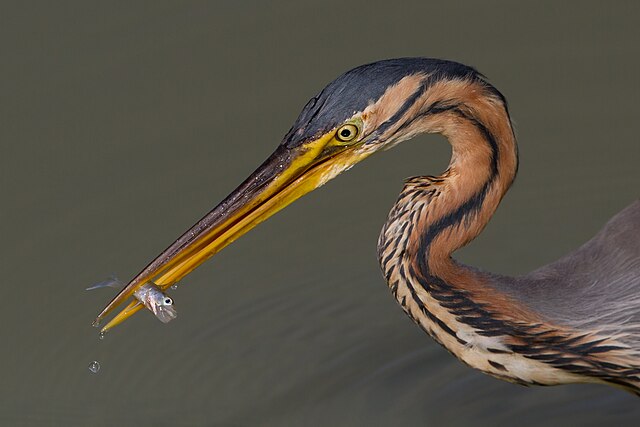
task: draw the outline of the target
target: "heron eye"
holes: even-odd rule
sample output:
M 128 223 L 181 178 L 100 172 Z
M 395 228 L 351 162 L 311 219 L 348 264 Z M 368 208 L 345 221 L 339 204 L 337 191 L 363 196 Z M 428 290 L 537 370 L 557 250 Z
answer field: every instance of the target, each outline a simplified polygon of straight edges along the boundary
M 346 124 L 340 127 L 336 133 L 336 137 L 339 141 L 344 142 L 348 142 L 353 140 L 357 136 L 358 132 L 358 127 L 353 124 Z
M 166 305 L 171 305 L 173 304 L 173 300 L 170 298 L 165 298 L 165 300 L 164 301 Z

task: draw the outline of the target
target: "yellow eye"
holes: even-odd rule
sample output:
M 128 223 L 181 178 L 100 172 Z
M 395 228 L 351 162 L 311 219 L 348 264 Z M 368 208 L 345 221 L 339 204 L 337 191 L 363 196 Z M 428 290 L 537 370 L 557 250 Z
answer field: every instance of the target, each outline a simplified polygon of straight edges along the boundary
M 345 124 L 338 129 L 336 133 L 336 139 L 342 142 L 349 142 L 353 140 L 357 135 L 359 130 L 357 126 L 353 124 Z

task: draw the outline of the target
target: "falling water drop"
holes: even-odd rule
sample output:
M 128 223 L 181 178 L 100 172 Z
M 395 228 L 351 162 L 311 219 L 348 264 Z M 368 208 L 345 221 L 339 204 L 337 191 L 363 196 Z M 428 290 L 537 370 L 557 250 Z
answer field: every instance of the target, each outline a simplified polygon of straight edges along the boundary
M 100 369 L 100 364 L 99 362 L 94 360 L 94 361 L 91 362 L 88 367 L 91 372 L 95 374 L 97 374 Z
M 170 289 L 175 290 L 178 288 L 178 284 L 176 283 L 177 284 L 173 284 L 170 288 Z
M 98 328 L 100 325 L 100 319 L 96 319 L 92 322 L 92 326 L 96 328 Z
M 100 332 L 99 334 L 99 338 L 100 340 L 104 340 L 105 336 L 106 336 L 106 332 Z

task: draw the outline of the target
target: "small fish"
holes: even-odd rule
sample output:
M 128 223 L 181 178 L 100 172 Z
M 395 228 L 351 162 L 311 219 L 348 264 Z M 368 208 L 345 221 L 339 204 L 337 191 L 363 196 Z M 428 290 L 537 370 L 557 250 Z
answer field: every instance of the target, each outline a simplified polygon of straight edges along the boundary
M 175 308 L 173 299 L 166 294 L 156 285 L 151 282 L 147 282 L 137 289 L 133 294 L 136 299 L 145 305 L 146 308 L 153 312 L 156 317 L 163 323 L 167 323 L 177 317 L 177 312 Z
M 133 296 L 157 317 L 162 323 L 167 323 L 177 317 L 177 313 L 173 299 L 163 292 L 163 290 L 152 282 L 147 282 L 141 286 L 134 292 Z M 120 289 L 126 285 L 116 277 L 112 275 L 106 280 L 97 283 L 85 289 L 92 290 L 105 287 Z

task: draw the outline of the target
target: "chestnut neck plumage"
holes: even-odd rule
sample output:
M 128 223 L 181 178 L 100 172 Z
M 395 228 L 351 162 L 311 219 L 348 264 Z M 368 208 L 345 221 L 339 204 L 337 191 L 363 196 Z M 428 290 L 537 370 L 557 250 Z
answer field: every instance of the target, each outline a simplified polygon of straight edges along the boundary
M 493 89 L 482 81 L 440 81 L 423 94 L 422 109 L 409 124 L 400 125 L 407 135 L 414 135 L 421 132 L 442 133 L 452 145 L 452 157 L 448 169 L 439 177 L 423 176 L 409 179 L 391 211 L 379 239 L 378 254 L 383 271 L 394 295 L 410 317 L 453 352 L 448 340 L 457 345 L 462 342 L 459 332 L 461 326 L 451 308 L 473 309 L 477 318 L 496 319 L 519 323 L 539 324 L 540 320 L 534 313 L 507 296 L 492 292 L 489 279 L 485 274 L 456 262 L 450 257 L 455 250 L 467 244 L 482 231 L 515 178 L 518 164 L 516 142 L 504 99 Z M 481 330 L 482 333 L 497 335 L 501 334 L 497 324 L 493 324 L 494 331 Z M 484 329 L 484 325 L 470 325 L 473 330 Z
M 439 81 L 425 92 L 410 120 L 398 125 L 404 134 L 396 137 L 401 140 L 420 133 L 442 133 L 452 145 L 452 158 L 448 168 L 440 177 L 421 176 L 408 179 L 384 226 L 378 242 L 378 256 L 385 277 L 394 296 L 412 320 L 463 362 L 496 377 L 523 384 L 556 384 L 572 382 L 607 382 L 622 386 L 638 393 L 640 380 L 624 349 L 614 338 L 599 335 L 597 331 L 577 330 L 551 322 L 510 294 L 499 289 L 514 283 L 514 279 L 485 272 L 456 262 L 452 257 L 453 252 L 467 244 L 483 230 L 515 178 L 518 166 L 517 147 L 505 101 L 499 93 L 482 81 Z
M 517 145 L 504 99 L 482 82 L 455 81 L 439 82 L 424 93 L 422 120 L 412 120 L 411 124 L 403 126 L 406 134 L 413 135 L 420 132 L 429 133 L 440 133 L 447 137 L 452 147 L 452 157 L 448 169 L 439 177 L 416 177 L 407 181 L 398 201 L 391 212 L 388 223 L 380 237 L 380 250 L 397 236 L 397 228 L 394 223 L 406 221 L 410 214 L 411 232 L 407 233 L 403 255 L 414 261 L 416 270 L 429 275 L 437 275 L 443 279 L 459 277 L 463 269 L 467 273 L 466 269 L 453 261 L 451 255 L 454 251 L 467 244 L 481 232 L 495 211 L 500 201 L 514 180 L 518 166 Z

